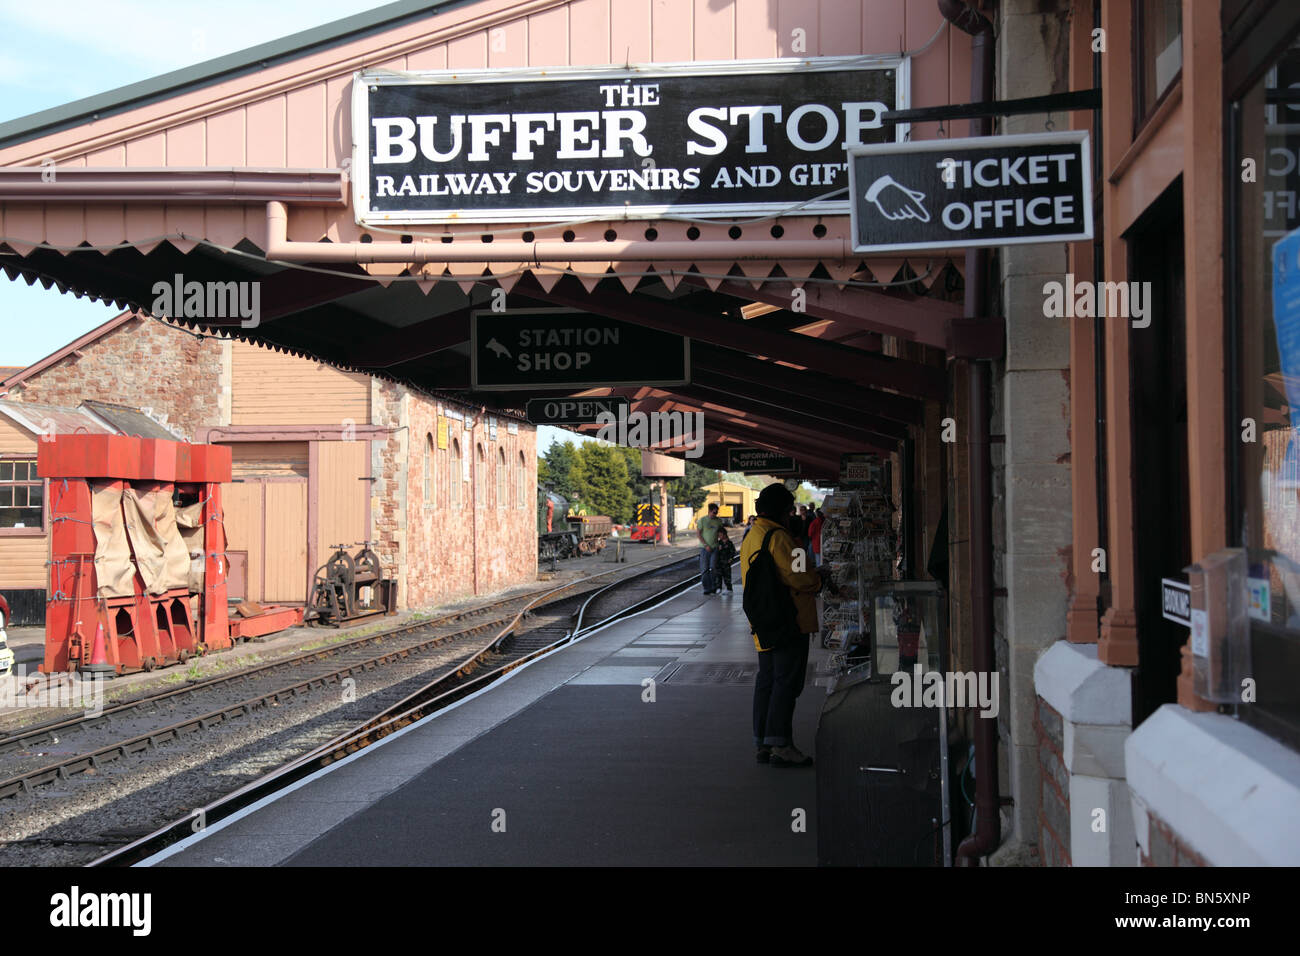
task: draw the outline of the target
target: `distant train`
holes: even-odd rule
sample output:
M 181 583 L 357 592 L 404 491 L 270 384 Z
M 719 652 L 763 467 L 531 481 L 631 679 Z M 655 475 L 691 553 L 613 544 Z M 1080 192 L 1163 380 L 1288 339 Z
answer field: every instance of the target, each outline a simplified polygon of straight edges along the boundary
M 613 528 L 613 520 L 607 516 L 569 515 L 569 502 L 560 494 L 539 486 L 537 514 L 538 560 L 549 560 L 553 557 L 564 558 L 595 553 L 603 549 Z
M 633 541 L 653 542 L 657 540 L 661 518 L 660 507 L 656 499 L 643 498 L 635 507 L 635 515 L 631 535 Z M 674 496 L 669 496 L 667 513 L 670 517 L 674 515 L 675 501 Z M 669 520 L 669 541 L 675 540 L 676 534 L 674 523 Z

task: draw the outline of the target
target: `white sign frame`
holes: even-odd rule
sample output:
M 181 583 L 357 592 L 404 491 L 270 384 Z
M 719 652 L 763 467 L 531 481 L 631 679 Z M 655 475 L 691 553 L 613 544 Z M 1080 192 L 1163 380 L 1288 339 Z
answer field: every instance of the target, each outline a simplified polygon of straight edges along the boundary
M 382 85 L 434 85 L 441 83 L 540 81 L 599 79 L 613 82 L 672 76 L 703 76 L 732 74 L 887 69 L 895 70 L 895 110 L 910 109 L 910 56 L 878 55 L 673 62 L 640 66 L 506 68 L 428 71 L 394 73 L 386 70 L 365 70 L 354 73 L 352 81 L 352 114 L 351 197 L 358 226 L 476 223 L 541 223 L 596 218 L 612 220 L 683 216 L 725 219 L 783 212 L 792 206 L 788 202 L 641 206 L 588 206 L 540 209 L 411 211 L 404 213 L 371 211 L 368 192 L 370 179 L 368 87 Z M 801 215 L 847 215 L 852 209 L 851 191 L 848 198 L 801 205 Z M 904 145 L 911 124 L 899 123 L 894 125 L 896 143 Z
M 1064 130 L 1050 132 L 887 143 L 856 147 L 846 150 L 848 165 L 850 231 L 854 254 L 868 255 L 902 251 L 941 250 L 1064 242 L 1088 242 L 1094 239 L 1092 161 L 1090 135 L 1087 130 Z M 1081 144 L 1081 173 L 1085 236 L 1065 234 L 1013 238 L 1001 237 L 974 240 L 954 238 L 946 242 L 934 241 L 858 246 L 858 203 L 852 199 L 858 195 L 854 158 L 860 155 L 940 153 L 953 148 L 966 148 L 1047 145 L 1051 142 Z

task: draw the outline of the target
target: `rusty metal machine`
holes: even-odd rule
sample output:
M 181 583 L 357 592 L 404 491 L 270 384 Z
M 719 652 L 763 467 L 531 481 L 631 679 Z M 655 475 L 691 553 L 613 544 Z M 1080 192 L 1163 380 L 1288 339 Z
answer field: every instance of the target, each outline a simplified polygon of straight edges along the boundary
M 395 611 L 396 583 L 392 578 L 385 578 L 380 560 L 367 541 L 355 545 L 361 549 L 351 555 L 346 544 L 331 545 L 335 552 L 317 572 L 307 616 L 320 624 L 338 626 L 344 622 L 378 614 L 391 614 Z

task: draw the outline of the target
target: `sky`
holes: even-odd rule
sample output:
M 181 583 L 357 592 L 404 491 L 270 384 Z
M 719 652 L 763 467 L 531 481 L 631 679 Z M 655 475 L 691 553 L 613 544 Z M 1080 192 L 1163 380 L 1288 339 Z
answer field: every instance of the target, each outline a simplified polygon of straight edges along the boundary
M 221 4 L 200 0 L 58 0 L 54 5 L 23 0 L 0 0 L 0 123 L 179 69 L 385 5 L 373 0 L 224 0 Z M 118 309 L 9 279 L 0 272 L 0 366 L 27 366 L 118 314 Z

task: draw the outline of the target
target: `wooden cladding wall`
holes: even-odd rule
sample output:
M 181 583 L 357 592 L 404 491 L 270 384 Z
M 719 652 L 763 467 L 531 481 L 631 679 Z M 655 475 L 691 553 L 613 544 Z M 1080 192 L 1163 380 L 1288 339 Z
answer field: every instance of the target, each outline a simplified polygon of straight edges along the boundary
M 7 589 L 47 588 L 48 536 L 38 531 L 35 535 L 7 535 L 0 537 L 0 588 Z
M 314 361 L 241 342 L 234 342 L 231 351 L 231 425 L 341 425 L 350 422 L 354 425 L 370 424 L 370 377 L 362 374 L 347 373 Z
M 37 450 L 37 440 L 31 433 L 4 417 L 0 417 L 0 455 L 35 455 Z
M 232 451 L 232 475 L 235 479 L 260 476 L 281 477 L 307 477 L 309 470 L 309 446 L 307 442 L 239 442 L 230 444 Z

